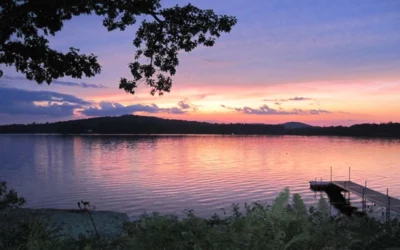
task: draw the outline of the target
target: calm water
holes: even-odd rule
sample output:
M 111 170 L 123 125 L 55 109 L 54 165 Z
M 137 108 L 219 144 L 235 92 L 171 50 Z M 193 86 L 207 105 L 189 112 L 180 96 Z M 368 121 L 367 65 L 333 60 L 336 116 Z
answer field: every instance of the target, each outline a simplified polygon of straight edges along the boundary
M 240 203 L 256 201 L 269 202 L 286 186 L 290 187 L 292 192 L 300 192 L 307 204 L 315 204 L 317 200 L 314 192 L 310 191 L 308 181 L 316 178 L 328 180 L 330 176 L 330 166 L 332 166 L 334 179 L 348 179 L 348 167 L 351 166 L 351 180 L 362 183 L 368 179 L 368 185 L 382 192 L 389 188 L 391 195 L 400 198 L 400 140 L 315 137 L 221 136 L 71 136 L 46 135 L 0 135 L 0 180 L 5 180 L 23 196 L 27 198 L 28 207 L 77 208 L 76 202 L 83 199 L 95 204 L 98 210 L 111 210 L 125 212 L 131 217 L 156 210 L 162 213 L 179 213 L 185 208 L 194 209 L 198 215 L 209 216 L 234 202 Z

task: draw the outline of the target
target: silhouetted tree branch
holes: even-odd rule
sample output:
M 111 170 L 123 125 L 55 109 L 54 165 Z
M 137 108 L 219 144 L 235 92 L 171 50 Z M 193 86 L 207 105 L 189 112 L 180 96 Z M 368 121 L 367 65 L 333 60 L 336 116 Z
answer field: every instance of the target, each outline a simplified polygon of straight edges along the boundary
M 172 77 L 176 72 L 176 68 L 179 64 L 178 55 L 180 51 L 190 52 L 199 45 L 212 46 L 221 33 L 230 32 L 237 21 L 235 17 L 215 14 L 213 10 L 202 10 L 190 4 L 182 7 L 177 5 L 171 8 L 162 8 L 160 0 L 56 0 L 1 0 L 0 5 L 0 63 L 9 66 L 14 66 L 16 70 L 24 74 L 28 80 L 35 80 L 38 84 L 45 82 L 49 84 L 55 79 L 66 76 L 76 78 L 91 77 L 101 72 L 101 67 L 95 55 L 80 54 L 78 48 L 70 48 L 69 52 L 63 53 L 50 48 L 47 36 L 53 36 L 63 28 L 64 22 L 80 15 L 96 15 L 104 17 L 103 24 L 109 31 L 118 30 L 125 30 L 127 26 L 135 24 L 137 17 L 143 15 L 152 17 L 154 21 L 144 20 L 140 25 L 133 42 L 136 49 L 135 60 L 128 65 L 134 79 L 130 80 L 121 77 L 119 87 L 127 92 L 134 94 L 138 83 L 143 79 L 146 84 L 151 87 L 151 94 L 169 92 L 172 85 Z M 149 63 L 140 64 L 139 59 L 146 59 Z M 4 74 L 0 70 L 0 77 Z

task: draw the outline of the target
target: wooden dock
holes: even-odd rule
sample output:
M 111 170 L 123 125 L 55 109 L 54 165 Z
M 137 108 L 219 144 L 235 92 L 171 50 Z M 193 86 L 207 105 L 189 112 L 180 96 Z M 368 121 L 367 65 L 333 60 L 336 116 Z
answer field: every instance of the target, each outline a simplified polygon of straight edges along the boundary
M 374 190 L 351 181 L 310 181 L 310 188 L 317 190 L 323 190 L 329 188 L 335 188 L 341 191 L 353 193 L 359 196 L 363 199 L 363 205 L 365 205 L 365 201 L 367 200 L 380 206 L 384 207 L 389 210 L 400 214 L 400 199 L 378 192 Z
M 392 211 L 398 213 L 400 213 L 400 200 L 396 198 L 390 196 L 386 194 L 381 193 L 367 187 L 363 186 L 351 181 L 334 181 L 331 183 L 347 191 L 355 194 L 376 204 L 377 205 L 388 208 Z

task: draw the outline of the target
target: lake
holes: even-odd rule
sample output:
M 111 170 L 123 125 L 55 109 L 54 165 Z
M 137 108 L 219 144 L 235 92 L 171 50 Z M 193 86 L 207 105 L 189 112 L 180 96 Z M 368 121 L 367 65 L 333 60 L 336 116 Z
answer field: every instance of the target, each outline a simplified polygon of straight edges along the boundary
M 387 187 L 392 196 L 400 198 L 400 140 L 327 137 L 267 136 L 163 135 L 158 136 L 106 135 L 81 135 L 77 136 L 49 135 L 0 135 L 0 180 L 4 180 L 22 196 L 27 199 L 27 207 L 38 208 L 77 208 L 77 201 L 87 200 L 96 206 L 96 210 L 109 210 L 127 213 L 132 218 L 146 212 L 158 211 L 163 214 L 172 213 L 180 215 L 183 209 L 193 209 L 199 216 L 211 216 L 221 208 L 229 208 L 230 204 L 258 201 L 270 203 L 283 188 L 289 186 L 292 193 L 300 193 L 307 205 L 316 205 L 319 195 L 309 190 L 309 181 L 316 179 L 330 180 L 330 167 L 333 166 L 333 180 L 347 180 L 350 166 L 352 180 L 361 184 L 368 180 L 368 186 L 384 193 Z M 359 204 L 359 199 L 354 199 L 355 204 Z

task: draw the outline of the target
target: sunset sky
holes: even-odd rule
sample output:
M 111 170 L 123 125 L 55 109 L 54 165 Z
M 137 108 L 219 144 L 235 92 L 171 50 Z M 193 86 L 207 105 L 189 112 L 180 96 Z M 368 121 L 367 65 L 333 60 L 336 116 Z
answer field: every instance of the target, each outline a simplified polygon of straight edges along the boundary
M 123 32 L 118 31 L 108 32 L 102 25 L 102 18 L 95 16 L 81 16 L 66 23 L 64 29 L 49 41 L 54 48 L 65 51 L 70 47 L 80 48 L 82 53 L 93 53 L 97 55 L 102 66 L 102 73 L 96 77 L 80 79 L 62 78 L 49 85 L 30 82 L 12 68 L 0 65 L 5 74 L 0 80 L 0 124 L 41 122 L 76 119 L 97 116 L 110 116 L 128 114 L 148 115 L 168 118 L 216 122 L 267 123 L 272 124 L 295 121 L 318 125 L 349 125 L 358 123 L 400 121 L 400 0 L 268 0 L 193 0 L 192 4 L 198 7 L 214 9 L 216 13 L 237 16 L 238 23 L 229 34 L 223 34 L 213 48 L 199 47 L 191 53 L 180 53 L 180 62 L 171 92 L 161 96 L 150 96 L 150 87 L 140 86 L 135 96 L 118 89 L 120 77 L 131 78 L 127 63 L 132 62 L 135 50 L 132 44 L 137 24 Z M 188 4 L 186 0 L 164 0 L 163 7 Z M 48 105 L 55 99 L 74 104 L 69 106 Z

